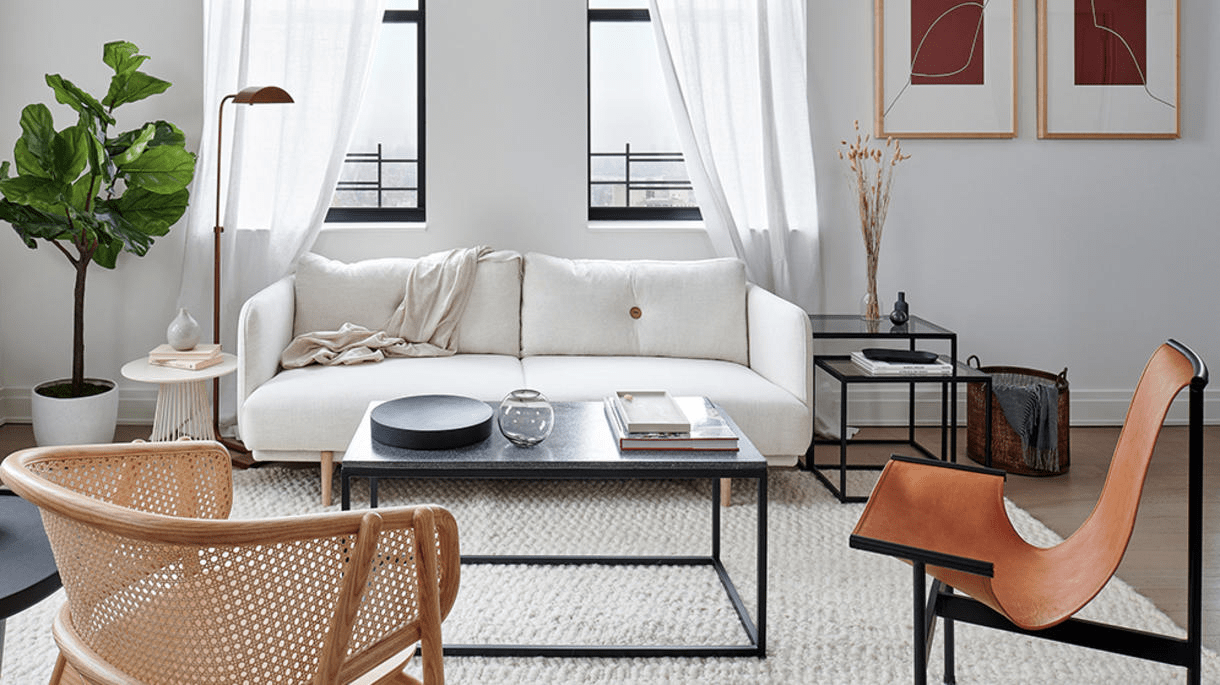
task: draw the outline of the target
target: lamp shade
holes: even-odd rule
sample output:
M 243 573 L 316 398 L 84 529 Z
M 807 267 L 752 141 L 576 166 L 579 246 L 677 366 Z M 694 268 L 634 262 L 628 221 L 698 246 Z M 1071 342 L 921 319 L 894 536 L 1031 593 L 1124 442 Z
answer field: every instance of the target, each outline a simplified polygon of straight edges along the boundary
M 250 87 L 240 90 L 233 98 L 233 102 L 245 104 L 284 103 L 293 103 L 294 101 L 290 94 L 281 88 L 274 86 L 263 86 L 259 87 Z

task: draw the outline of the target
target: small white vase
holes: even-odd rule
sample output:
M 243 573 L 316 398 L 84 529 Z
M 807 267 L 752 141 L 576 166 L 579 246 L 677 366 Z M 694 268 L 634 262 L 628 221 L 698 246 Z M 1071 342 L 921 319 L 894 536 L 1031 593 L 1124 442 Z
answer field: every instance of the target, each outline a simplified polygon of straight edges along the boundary
M 185 308 L 180 308 L 178 314 L 170 323 L 167 329 L 167 342 L 176 350 L 182 351 L 192 349 L 198 344 L 200 337 L 200 327 L 194 318 L 189 314 Z

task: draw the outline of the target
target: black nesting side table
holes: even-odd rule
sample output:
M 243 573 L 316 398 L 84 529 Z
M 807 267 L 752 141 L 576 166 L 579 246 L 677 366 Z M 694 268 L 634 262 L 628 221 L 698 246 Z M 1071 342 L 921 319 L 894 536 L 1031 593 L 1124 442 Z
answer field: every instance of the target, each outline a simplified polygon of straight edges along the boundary
M 940 357 L 954 366 L 954 373 L 946 375 L 872 375 L 859 368 L 845 355 L 814 355 L 815 374 L 820 369 L 838 382 L 840 389 L 840 426 L 838 439 L 820 439 L 815 435 L 806 454 L 802 468 L 812 472 L 840 502 L 867 502 L 867 495 L 848 495 L 846 480 L 847 472 L 853 470 L 881 470 L 882 464 L 849 464 L 847 457 L 847 425 L 848 387 L 853 384 L 902 383 L 908 384 L 908 433 L 905 439 L 872 439 L 854 440 L 858 444 L 892 444 L 909 446 L 929 458 L 956 462 L 957 388 L 958 383 L 985 383 L 985 416 L 990 416 L 991 377 L 957 360 L 957 338 L 954 332 L 913 315 L 906 324 L 897 327 L 884 319 L 878 322 L 869 322 L 857 315 L 826 315 L 812 314 L 810 318 L 813 339 L 850 339 L 879 343 L 906 340 L 910 350 L 915 350 L 917 341 L 925 340 L 948 344 L 950 355 Z M 915 431 L 915 391 L 918 384 L 939 384 L 941 388 L 941 447 L 938 456 L 917 441 Z M 814 447 L 826 444 L 839 445 L 839 459 L 837 464 L 815 462 Z M 985 453 L 989 460 L 991 447 L 990 424 L 985 429 Z M 811 405 L 816 413 L 817 386 L 815 382 Z M 885 345 L 862 344 L 861 347 Z

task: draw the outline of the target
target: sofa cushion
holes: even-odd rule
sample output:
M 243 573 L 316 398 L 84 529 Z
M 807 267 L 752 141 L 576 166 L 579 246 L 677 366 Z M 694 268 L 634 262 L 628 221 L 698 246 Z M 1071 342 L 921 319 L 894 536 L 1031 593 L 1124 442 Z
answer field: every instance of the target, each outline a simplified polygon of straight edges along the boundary
M 521 355 L 605 355 L 656 356 L 722 360 L 747 364 L 746 287 L 744 264 L 735 258 L 687 261 L 613 260 L 572 260 L 534 253 L 525 255 L 521 309 Z
M 514 356 L 460 354 L 456 356 L 389 359 L 380 362 L 337 367 L 313 366 L 282 371 L 253 391 L 240 408 L 241 437 L 248 448 L 256 450 L 327 450 L 339 452 L 345 450 L 370 402 L 418 394 L 454 394 L 471 396 L 481 400 L 498 402 L 513 389 L 525 387 L 518 358 Z
M 301 258 L 296 271 L 294 336 L 309 332 L 338 330 L 344 323 L 352 323 L 373 330 L 380 330 L 394 312 L 404 296 L 406 278 L 416 258 L 382 258 L 345 263 L 310 253 Z M 471 294 L 457 333 L 457 350 L 462 353 L 519 355 L 519 321 L 521 256 L 515 252 L 497 251 L 480 258 Z
M 792 394 L 767 380 L 746 366 L 717 360 L 646 357 L 535 356 L 522 359 L 525 386 L 540 390 L 552 401 L 598 400 L 617 390 L 666 390 L 674 396 L 691 395 L 709 397 L 727 412 L 761 453 L 768 456 L 791 456 L 804 454 L 813 436 L 810 409 Z

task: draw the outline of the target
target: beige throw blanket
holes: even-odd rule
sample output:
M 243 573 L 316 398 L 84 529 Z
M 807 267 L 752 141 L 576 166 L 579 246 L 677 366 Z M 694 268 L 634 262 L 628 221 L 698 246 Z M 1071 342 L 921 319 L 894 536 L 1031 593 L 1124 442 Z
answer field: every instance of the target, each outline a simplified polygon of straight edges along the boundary
M 349 323 L 343 324 L 339 330 L 304 333 L 293 340 L 280 356 L 283 368 L 299 368 L 310 364 L 343 365 L 382 360 L 387 357 L 449 356 L 456 352 L 456 330 L 468 302 L 479 258 L 491 252 L 491 248 L 483 246 L 436 253 L 419 259 L 408 274 L 403 300 L 381 330 L 374 331 Z

